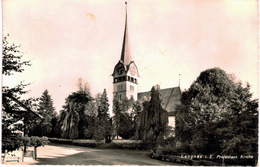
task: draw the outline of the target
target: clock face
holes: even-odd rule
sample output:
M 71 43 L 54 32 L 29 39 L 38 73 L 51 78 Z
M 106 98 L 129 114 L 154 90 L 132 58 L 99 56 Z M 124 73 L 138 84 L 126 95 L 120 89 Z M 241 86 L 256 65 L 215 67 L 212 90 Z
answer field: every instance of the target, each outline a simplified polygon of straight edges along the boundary
M 119 64 L 117 68 L 117 72 L 119 75 L 123 74 L 124 68 L 122 64 Z
M 134 65 L 133 65 L 131 66 L 130 67 L 130 73 L 133 77 L 136 73 L 136 69 Z

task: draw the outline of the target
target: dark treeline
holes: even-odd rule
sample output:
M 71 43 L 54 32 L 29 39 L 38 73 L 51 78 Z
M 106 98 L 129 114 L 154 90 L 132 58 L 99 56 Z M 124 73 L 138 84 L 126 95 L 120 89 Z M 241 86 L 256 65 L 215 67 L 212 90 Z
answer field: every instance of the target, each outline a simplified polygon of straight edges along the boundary
M 113 102 L 113 112 L 114 116 L 110 118 L 108 98 L 106 90 L 105 88 L 102 94 L 97 94 L 95 98 L 91 96 L 90 87 L 80 79 L 78 81 L 79 90 L 70 94 L 67 98 L 64 106 L 59 115 L 57 114 L 53 105 L 53 101 L 50 94 L 45 90 L 39 100 L 38 108 L 37 112 L 44 117 L 44 121 L 40 123 L 29 131 L 29 135 L 53 137 L 68 139 L 87 139 L 104 140 L 109 141 L 113 138 L 129 139 L 150 140 L 156 141 L 158 137 L 162 140 L 167 128 L 168 118 L 167 111 L 162 108 L 158 90 L 154 87 L 152 88 L 150 101 L 134 101 L 134 99 L 125 99 L 120 101 L 117 94 L 115 96 Z

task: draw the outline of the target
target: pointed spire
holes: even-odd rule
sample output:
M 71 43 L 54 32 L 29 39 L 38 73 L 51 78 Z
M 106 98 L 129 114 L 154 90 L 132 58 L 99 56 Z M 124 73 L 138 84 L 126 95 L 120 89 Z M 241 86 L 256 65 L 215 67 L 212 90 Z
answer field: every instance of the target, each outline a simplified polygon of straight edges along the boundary
M 121 59 L 125 65 L 128 65 L 132 60 L 131 52 L 130 48 L 130 44 L 128 34 L 127 18 L 127 2 L 125 2 L 126 6 L 126 11 L 125 26 L 124 36 L 122 50 L 121 55 Z

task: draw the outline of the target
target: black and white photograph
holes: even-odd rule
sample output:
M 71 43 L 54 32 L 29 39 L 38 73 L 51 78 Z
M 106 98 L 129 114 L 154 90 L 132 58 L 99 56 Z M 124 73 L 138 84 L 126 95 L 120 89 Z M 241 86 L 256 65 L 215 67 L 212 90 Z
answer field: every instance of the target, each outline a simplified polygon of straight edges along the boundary
M 2 89 L 1 118 L 2 124 L 1 133 L 2 165 L 59 165 L 112 166 L 258 166 L 259 85 L 259 1 L 253 0 L 112 0 L 2 0 Z

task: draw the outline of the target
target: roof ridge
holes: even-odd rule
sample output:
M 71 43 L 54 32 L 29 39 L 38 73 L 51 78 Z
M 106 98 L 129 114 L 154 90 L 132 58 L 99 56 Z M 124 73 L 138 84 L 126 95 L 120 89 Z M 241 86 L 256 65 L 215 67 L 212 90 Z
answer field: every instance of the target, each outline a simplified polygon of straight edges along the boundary
M 173 93 L 175 87 L 173 87 L 171 93 L 167 102 L 165 106 L 165 110 L 167 108 L 168 104 Z

